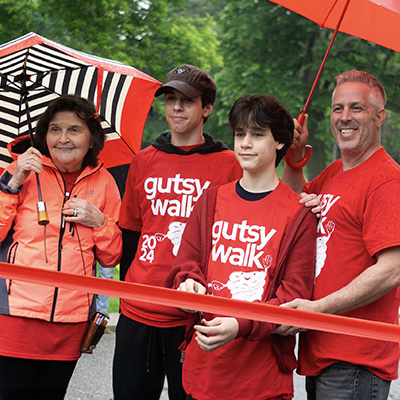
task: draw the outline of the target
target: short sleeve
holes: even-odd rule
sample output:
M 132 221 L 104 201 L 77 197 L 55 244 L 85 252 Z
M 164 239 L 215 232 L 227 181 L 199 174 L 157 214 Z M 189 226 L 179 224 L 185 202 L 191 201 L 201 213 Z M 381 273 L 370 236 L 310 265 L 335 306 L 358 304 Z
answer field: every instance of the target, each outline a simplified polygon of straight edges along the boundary
M 367 250 L 371 257 L 378 252 L 387 248 L 398 246 L 400 245 L 400 177 L 389 180 L 384 183 L 371 192 L 367 200 L 364 214 L 363 233 L 363 239 Z

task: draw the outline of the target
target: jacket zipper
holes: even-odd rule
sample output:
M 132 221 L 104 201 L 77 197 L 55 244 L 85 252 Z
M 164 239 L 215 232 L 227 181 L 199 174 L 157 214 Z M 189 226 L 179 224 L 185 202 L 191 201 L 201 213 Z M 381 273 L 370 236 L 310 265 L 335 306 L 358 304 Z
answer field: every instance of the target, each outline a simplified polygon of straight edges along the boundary
M 20 242 L 14 242 L 11 246 L 8 252 L 7 263 L 12 264 L 14 264 L 15 260 L 16 253 L 19 243 Z M 11 279 L 9 279 L 8 291 L 8 295 L 12 294 L 11 293 L 11 287 L 13 280 Z
M 63 242 L 63 238 L 65 230 L 65 225 L 66 223 L 63 215 L 61 211 L 61 218 L 60 231 L 58 245 L 57 267 L 57 271 L 61 271 L 61 267 Z M 54 322 L 55 309 L 56 307 L 59 289 L 58 287 L 55 287 L 53 297 L 52 307 L 50 317 L 50 322 Z M 63 204 L 64 205 L 67 199 L 68 200 L 70 196 L 70 193 L 68 197 L 67 198 L 64 194 Z M 64 180 L 62 176 L 61 176 L 64 186 L 64 193 L 66 192 L 66 189 Z M 57 175 L 56 178 L 57 180 Z M 72 188 L 71 191 L 72 193 Z
M 57 271 L 61 271 L 61 267 L 63 242 L 63 238 L 65 231 L 65 222 L 62 212 L 61 214 L 61 219 L 60 232 L 58 246 L 58 254 L 57 267 Z M 50 322 L 54 322 L 54 318 L 56 305 L 58 296 L 59 288 L 55 287 L 51 312 L 50 317 Z M 73 190 L 77 183 L 98 171 L 102 164 L 100 166 L 89 174 L 86 175 L 80 179 L 77 180 L 71 189 L 68 197 L 64 196 L 63 205 L 64 205 L 66 201 L 70 198 Z M 64 193 L 66 192 L 66 188 L 65 184 L 64 179 L 61 174 L 60 174 L 64 187 Z M 57 175 L 57 172 L 53 169 L 54 174 Z M 57 177 L 56 175 L 56 179 L 58 179 Z

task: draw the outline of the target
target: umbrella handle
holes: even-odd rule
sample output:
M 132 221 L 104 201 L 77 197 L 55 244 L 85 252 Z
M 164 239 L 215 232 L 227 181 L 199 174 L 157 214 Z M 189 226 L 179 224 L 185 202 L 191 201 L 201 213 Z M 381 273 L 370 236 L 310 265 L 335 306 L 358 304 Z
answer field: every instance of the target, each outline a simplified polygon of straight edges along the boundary
M 308 162 L 310 159 L 312 152 L 312 146 L 310 145 L 306 145 L 305 148 L 305 153 L 301 160 L 298 162 L 294 162 L 292 159 L 292 150 L 290 147 L 287 151 L 285 156 L 285 160 L 286 164 L 290 166 L 293 169 L 300 169 L 304 167 Z M 302 125 L 303 125 L 305 118 L 305 110 L 302 110 L 301 114 L 298 116 L 297 120 L 301 126 Z
M 38 191 L 39 202 L 37 203 L 38 219 L 38 224 L 41 225 L 46 225 L 49 223 L 49 219 L 47 211 L 46 203 L 42 200 L 41 189 L 40 184 L 39 177 L 38 173 L 34 173 L 36 174 L 36 179 L 37 183 Z
M 46 203 L 42 201 L 41 187 L 40 184 L 39 175 L 36 171 L 36 178 L 38 193 L 39 202 L 37 203 L 38 219 L 38 225 L 46 225 L 49 223 L 49 219 L 47 211 Z M 32 147 L 34 147 L 33 129 L 32 129 L 30 113 L 28 101 L 28 92 L 25 86 L 26 81 L 23 81 L 22 86 L 24 89 L 22 96 L 24 98 L 27 117 L 29 135 Z
M 39 201 L 37 204 L 38 216 L 38 224 L 41 225 L 46 225 L 50 222 L 49 221 L 47 210 L 46 203 L 42 201 Z
M 308 162 L 311 156 L 312 152 L 312 146 L 310 145 L 306 145 L 305 149 L 305 153 L 302 159 L 298 162 L 294 162 L 292 159 L 292 149 L 289 148 L 285 156 L 285 162 L 293 169 L 300 169 L 304 167 Z
M 346 2 L 339 19 L 321 64 L 318 71 L 312 87 L 308 97 L 304 106 L 301 113 L 298 118 L 298 122 L 302 125 L 304 121 L 305 115 L 307 109 L 314 91 L 327 59 L 334 41 L 338 32 L 343 19 L 349 4 L 351 0 L 346 0 Z M 285 156 L 285 161 L 291 168 L 295 169 L 299 169 L 304 167 L 310 159 L 312 151 L 312 147 L 310 145 L 306 145 L 305 149 L 305 153 L 303 157 L 300 161 L 296 163 L 292 161 L 292 150 L 289 148 Z M 326 21 L 321 25 L 323 26 Z

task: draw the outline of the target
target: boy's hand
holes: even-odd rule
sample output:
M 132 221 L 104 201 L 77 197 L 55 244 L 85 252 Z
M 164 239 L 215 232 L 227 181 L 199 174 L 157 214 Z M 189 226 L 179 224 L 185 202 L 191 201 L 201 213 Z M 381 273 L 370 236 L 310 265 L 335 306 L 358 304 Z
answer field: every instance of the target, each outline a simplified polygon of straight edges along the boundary
M 238 322 L 235 318 L 217 317 L 210 321 L 203 319 L 202 321 L 203 325 L 195 325 L 196 335 L 195 339 L 202 349 L 209 352 L 213 351 L 228 343 L 236 338 L 239 330 L 239 326 Z
M 195 293 L 206 294 L 207 290 L 203 285 L 196 281 L 190 278 L 180 284 L 177 290 L 191 293 Z M 193 313 L 197 312 L 197 310 L 193 310 L 181 309 L 186 312 Z

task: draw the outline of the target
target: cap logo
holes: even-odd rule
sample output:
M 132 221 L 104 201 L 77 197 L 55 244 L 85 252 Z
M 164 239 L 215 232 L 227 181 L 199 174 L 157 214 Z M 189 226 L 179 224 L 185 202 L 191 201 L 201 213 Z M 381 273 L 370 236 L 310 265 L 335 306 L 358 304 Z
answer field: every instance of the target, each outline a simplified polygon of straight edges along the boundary
M 182 67 L 180 67 L 176 69 L 175 73 L 179 75 L 181 75 L 190 71 L 191 70 L 186 69 L 188 68 Z

